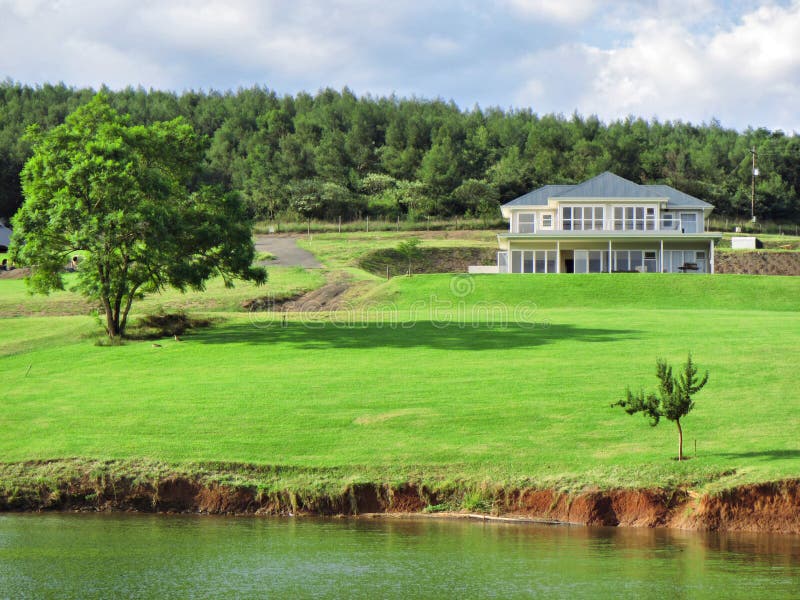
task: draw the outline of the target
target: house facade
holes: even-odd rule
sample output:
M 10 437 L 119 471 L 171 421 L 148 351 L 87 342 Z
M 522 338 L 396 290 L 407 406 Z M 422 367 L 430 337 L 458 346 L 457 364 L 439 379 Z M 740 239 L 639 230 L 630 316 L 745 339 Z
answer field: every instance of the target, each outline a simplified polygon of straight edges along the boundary
M 714 273 L 714 246 L 722 234 L 706 231 L 706 221 L 713 208 L 710 204 L 666 185 L 640 185 L 610 173 L 606 172 L 577 185 L 548 185 L 530 192 L 503 205 L 501 209 L 503 217 L 509 220 L 509 232 L 498 235 L 498 272 L 505 273 L 681 272 L 688 273 Z

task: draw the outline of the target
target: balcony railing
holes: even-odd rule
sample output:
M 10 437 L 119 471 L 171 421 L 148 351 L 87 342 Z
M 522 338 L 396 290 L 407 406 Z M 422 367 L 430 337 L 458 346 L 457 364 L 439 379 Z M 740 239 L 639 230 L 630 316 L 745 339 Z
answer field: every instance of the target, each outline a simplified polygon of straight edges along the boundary
M 512 230 L 511 233 L 520 234 L 534 234 L 539 233 L 543 234 L 554 233 L 570 233 L 574 232 L 579 233 L 604 232 L 625 233 L 630 232 L 637 233 L 684 232 L 684 225 L 679 218 L 670 220 L 662 220 L 660 223 L 646 222 L 642 224 L 636 223 L 632 226 L 626 223 L 620 227 L 618 223 L 614 222 L 606 223 L 603 229 L 574 229 L 552 228 L 535 230 L 533 225 L 529 223 L 521 223 L 517 225 L 516 230 Z M 686 233 L 694 233 L 698 231 L 696 222 L 690 221 L 684 224 L 692 230 Z

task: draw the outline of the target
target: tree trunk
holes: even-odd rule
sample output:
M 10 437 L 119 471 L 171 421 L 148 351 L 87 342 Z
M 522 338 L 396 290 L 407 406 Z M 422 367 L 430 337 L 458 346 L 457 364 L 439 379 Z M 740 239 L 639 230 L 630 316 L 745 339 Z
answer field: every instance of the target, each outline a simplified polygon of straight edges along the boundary
M 109 338 L 114 339 L 119 335 L 119 322 L 115 318 L 114 312 L 111 306 L 110 302 L 107 298 L 103 298 L 103 304 L 106 316 L 106 327 Z
M 679 419 L 675 421 L 678 429 L 679 437 L 679 449 L 678 460 L 681 461 L 683 460 L 682 448 L 683 442 L 683 435 L 682 430 Z

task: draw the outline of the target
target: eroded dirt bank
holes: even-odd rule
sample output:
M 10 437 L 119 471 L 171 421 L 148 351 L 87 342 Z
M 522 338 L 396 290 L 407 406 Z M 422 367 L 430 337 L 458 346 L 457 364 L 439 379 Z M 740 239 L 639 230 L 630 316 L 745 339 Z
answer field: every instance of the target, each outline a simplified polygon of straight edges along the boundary
M 800 479 L 738 487 L 715 495 L 702 495 L 680 490 L 618 490 L 566 493 L 549 490 L 525 489 L 494 489 L 475 505 L 475 491 L 451 489 L 444 492 L 413 484 L 395 486 L 367 484 L 351 485 L 336 493 L 300 493 L 287 490 L 276 492 L 259 491 L 256 487 L 213 483 L 189 476 L 169 476 L 149 481 L 139 478 L 98 476 L 89 473 L 56 481 L 7 486 L 0 492 L 0 511 L 30 511 L 55 510 L 169 512 L 257 515 L 350 515 L 435 512 L 450 514 L 483 513 L 489 515 L 590 525 L 638 527 L 664 527 L 716 531 L 748 531 L 800 533 Z

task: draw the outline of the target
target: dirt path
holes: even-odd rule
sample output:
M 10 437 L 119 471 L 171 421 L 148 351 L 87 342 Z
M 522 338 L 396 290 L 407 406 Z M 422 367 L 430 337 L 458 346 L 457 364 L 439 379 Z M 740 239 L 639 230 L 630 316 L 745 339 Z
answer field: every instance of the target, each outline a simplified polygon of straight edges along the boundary
M 270 260 L 263 263 L 267 266 L 297 266 L 307 268 L 322 268 L 323 266 L 314 255 L 307 251 L 298 247 L 296 243 L 298 236 L 284 235 L 255 235 L 255 242 L 256 252 L 269 252 L 275 256 L 277 260 Z

